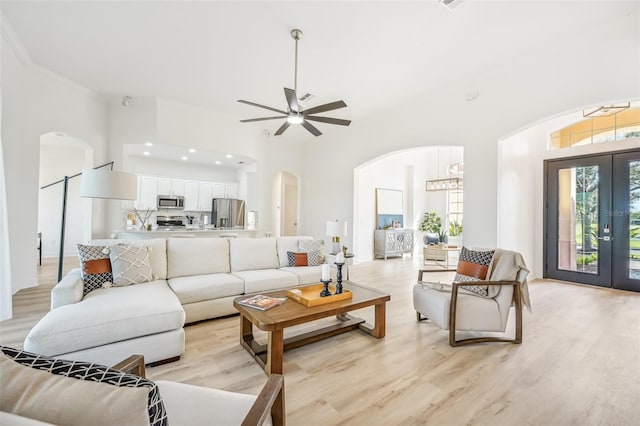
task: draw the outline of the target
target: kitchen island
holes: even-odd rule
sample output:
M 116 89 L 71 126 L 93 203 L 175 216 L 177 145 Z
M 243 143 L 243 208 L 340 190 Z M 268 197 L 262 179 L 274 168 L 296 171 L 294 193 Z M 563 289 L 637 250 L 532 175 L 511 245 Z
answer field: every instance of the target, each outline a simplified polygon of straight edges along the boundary
M 258 230 L 237 229 L 199 228 L 189 228 L 177 229 L 173 227 L 170 229 L 165 229 L 159 228 L 148 231 L 136 229 L 118 230 L 113 231 L 117 239 L 125 239 L 129 240 L 140 239 L 182 237 L 205 238 L 214 238 L 234 236 L 242 238 L 252 238 L 265 235 Z

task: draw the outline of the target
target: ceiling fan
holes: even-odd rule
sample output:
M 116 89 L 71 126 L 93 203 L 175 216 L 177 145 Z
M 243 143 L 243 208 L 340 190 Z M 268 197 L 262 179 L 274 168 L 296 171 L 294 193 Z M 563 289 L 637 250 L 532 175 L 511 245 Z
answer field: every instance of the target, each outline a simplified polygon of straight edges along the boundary
M 315 136 L 323 134 L 313 125 L 308 121 L 314 121 L 345 126 L 349 125 L 352 121 L 348 120 L 312 115 L 347 107 L 346 103 L 342 100 L 329 103 L 303 110 L 298 103 L 297 90 L 297 82 L 298 42 L 303 35 L 302 31 L 298 29 L 291 30 L 291 35 L 295 42 L 295 60 L 294 83 L 294 89 L 284 88 L 284 92 L 287 103 L 287 111 L 274 108 L 244 100 L 238 100 L 238 102 L 254 106 L 276 112 L 283 115 L 278 116 L 239 120 L 243 123 L 287 118 L 283 125 L 275 132 L 275 136 L 281 135 L 292 124 L 300 124 L 307 130 Z

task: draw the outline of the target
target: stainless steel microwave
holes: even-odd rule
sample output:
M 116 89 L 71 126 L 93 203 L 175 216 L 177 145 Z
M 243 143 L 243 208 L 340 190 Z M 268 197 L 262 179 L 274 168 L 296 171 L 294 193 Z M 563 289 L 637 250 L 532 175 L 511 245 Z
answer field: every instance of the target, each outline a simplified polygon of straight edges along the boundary
M 157 198 L 157 209 L 171 209 L 184 210 L 184 196 L 158 195 Z

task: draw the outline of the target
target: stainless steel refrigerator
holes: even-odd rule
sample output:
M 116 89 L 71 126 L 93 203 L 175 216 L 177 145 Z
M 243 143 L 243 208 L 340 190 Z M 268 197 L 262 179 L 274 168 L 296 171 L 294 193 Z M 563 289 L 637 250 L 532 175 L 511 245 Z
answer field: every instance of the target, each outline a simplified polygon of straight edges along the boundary
M 212 200 L 212 218 L 211 222 L 216 228 L 225 229 L 244 229 L 245 223 L 245 201 L 237 199 L 218 198 Z

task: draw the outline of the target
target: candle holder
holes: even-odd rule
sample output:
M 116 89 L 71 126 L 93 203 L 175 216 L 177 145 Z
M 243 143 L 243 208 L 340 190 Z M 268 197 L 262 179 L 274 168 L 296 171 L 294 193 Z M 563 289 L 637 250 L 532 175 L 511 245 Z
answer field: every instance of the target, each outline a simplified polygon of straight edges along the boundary
M 332 294 L 329 290 L 329 283 L 333 280 L 329 279 L 328 281 L 321 280 L 321 281 L 324 285 L 323 289 L 320 293 L 320 296 L 323 297 L 331 296 Z
M 334 294 L 342 294 L 342 289 L 343 291 L 342 284 L 342 268 L 344 264 L 345 263 L 335 263 L 335 264 L 337 268 L 337 278 L 336 293 Z

